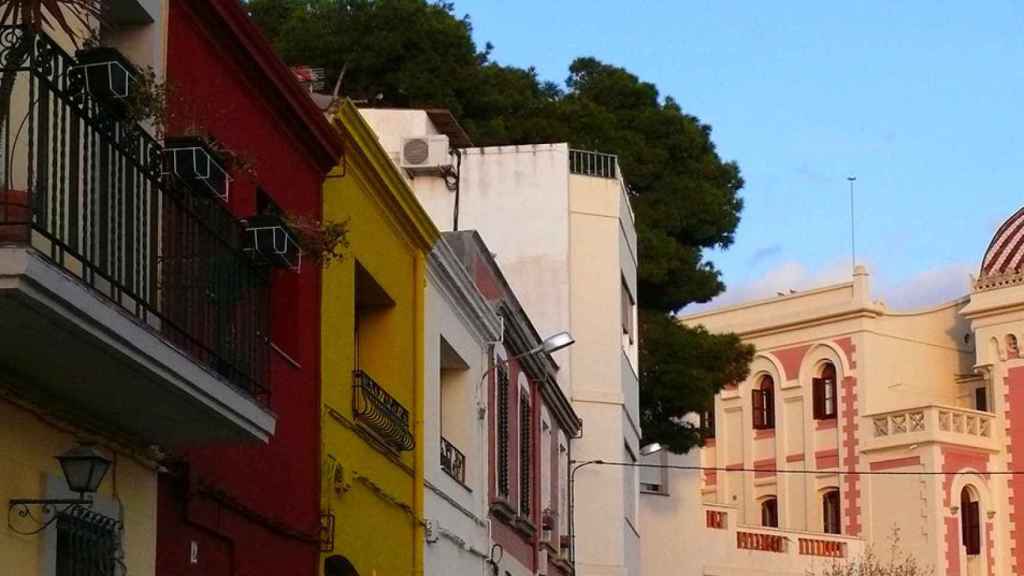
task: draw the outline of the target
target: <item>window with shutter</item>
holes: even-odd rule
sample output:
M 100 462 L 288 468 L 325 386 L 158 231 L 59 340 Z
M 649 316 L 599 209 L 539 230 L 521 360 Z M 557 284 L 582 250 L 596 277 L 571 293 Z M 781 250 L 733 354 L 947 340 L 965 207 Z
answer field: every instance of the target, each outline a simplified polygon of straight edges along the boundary
M 532 484 L 532 468 L 531 464 L 532 442 L 532 416 L 529 396 L 524 390 L 520 398 L 519 447 L 520 445 L 519 480 L 520 495 L 519 502 L 520 515 L 529 516 L 531 512 Z
M 823 529 L 825 533 L 832 534 L 841 534 L 840 515 L 840 499 L 838 490 L 829 490 L 824 494 L 822 499 L 823 509 Z
M 975 409 L 981 411 L 988 412 L 987 399 L 987 391 L 985 387 L 980 387 L 975 389 Z
M 981 537 L 980 514 L 979 502 L 974 498 L 969 489 L 965 487 L 962 492 L 961 497 L 961 517 L 962 537 L 963 545 L 968 555 L 979 555 L 981 552 Z
M 812 379 L 813 410 L 814 418 L 820 420 L 833 419 L 837 417 L 837 402 L 836 371 L 834 365 L 830 363 L 827 363 L 822 366 L 820 377 Z
M 813 417 L 818 420 L 825 419 L 825 392 L 826 380 L 819 378 L 814 378 L 812 381 L 812 393 L 813 399 L 812 403 L 813 407 Z
M 509 411 L 509 377 L 508 370 L 503 364 L 499 364 L 497 372 L 497 405 L 498 410 L 497 419 L 497 488 L 499 496 L 508 499 L 510 490 L 509 451 L 510 416 Z
M 764 396 L 762 390 L 756 389 L 752 391 L 752 406 L 753 428 L 756 429 L 761 429 L 765 428 L 765 423 Z
M 762 526 L 765 527 L 776 528 L 779 526 L 778 519 L 778 507 L 776 498 L 767 498 L 762 503 L 761 509 L 762 515 Z

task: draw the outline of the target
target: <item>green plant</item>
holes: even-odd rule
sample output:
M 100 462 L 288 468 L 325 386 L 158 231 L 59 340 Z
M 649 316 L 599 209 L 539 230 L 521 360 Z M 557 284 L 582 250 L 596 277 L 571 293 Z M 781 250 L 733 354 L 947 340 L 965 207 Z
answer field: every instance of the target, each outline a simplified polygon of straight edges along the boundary
M 170 90 L 166 83 L 160 81 L 152 67 L 148 66 L 137 71 L 133 89 L 129 93 L 126 99 L 127 119 L 132 122 L 141 123 L 151 122 L 158 138 L 163 138 L 165 134 L 168 105 Z
M 326 220 L 322 221 L 307 216 L 289 215 L 284 218 L 290 229 L 298 236 L 298 241 L 305 254 L 310 257 L 322 267 L 325 268 L 335 261 L 344 260 L 344 251 L 350 246 L 348 238 L 349 224 L 348 220 L 340 222 Z

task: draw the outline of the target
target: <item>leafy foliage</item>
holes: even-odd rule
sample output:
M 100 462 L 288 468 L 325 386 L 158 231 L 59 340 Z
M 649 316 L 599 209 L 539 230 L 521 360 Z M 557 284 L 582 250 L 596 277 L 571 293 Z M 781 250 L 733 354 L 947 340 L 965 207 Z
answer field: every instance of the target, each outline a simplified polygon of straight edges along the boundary
M 89 33 L 95 22 L 101 19 L 108 4 L 108 0 L 0 0 L 0 25 L 23 24 L 41 32 L 44 28 L 60 29 L 76 42 Z
M 376 105 L 449 108 L 478 145 L 519 144 L 566 141 L 574 147 L 617 154 L 633 193 L 640 257 L 639 288 L 641 363 L 641 421 L 646 441 L 660 441 L 681 452 L 700 441 L 696 430 L 681 421 L 686 413 L 704 408 L 718 389 L 745 377 L 753 351 L 736 338 L 680 326 L 673 318 L 674 312 L 690 303 L 707 301 L 724 290 L 719 271 L 703 257 L 704 249 L 729 247 L 743 207 L 739 192 L 744 183 L 736 163 L 721 160 L 711 139 L 711 128 L 683 110 L 672 97 L 662 97 L 655 86 L 624 69 L 587 57 L 574 60 L 564 85 L 540 81 L 535 70 L 501 65 L 490 59 L 491 45 L 479 50 L 473 40 L 470 18 L 456 16 L 451 3 L 420 0 L 249 0 L 249 11 L 289 64 L 323 67 L 330 81 L 341 76 L 341 94 Z

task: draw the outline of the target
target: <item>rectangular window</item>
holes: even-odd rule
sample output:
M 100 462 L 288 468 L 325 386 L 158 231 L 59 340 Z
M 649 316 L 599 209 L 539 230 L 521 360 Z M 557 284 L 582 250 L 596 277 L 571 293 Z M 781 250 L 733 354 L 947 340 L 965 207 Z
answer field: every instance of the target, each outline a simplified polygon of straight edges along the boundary
M 836 383 L 834 379 L 818 378 L 813 378 L 812 383 L 813 405 L 814 419 L 821 420 L 833 419 L 837 417 L 837 396 Z
M 116 521 L 100 514 L 80 508 L 75 509 L 59 515 L 56 522 L 56 573 L 63 575 L 115 574 L 117 548 Z
M 552 449 L 552 433 L 549 415 L 545 406 L 541 405 L 540 469 L 541 483 L 540 491 L 541 501 L 541 509 L 544 515 L 552 515 L 553 511 L 551 510 L 552 498 L 552 481 L 551 477 L 552 467 L 551 453 Z
M 768 498 L 762 502 L 761 510 L 762 514 L 762 527 L 779 528 L 778 511 L 778 503 L 776 498 Z
M 963 544 L 967 555 L 979 555 L 981 552 L 981 541 L 980 510 L 978 501 L 964 503 L 962 512 L 963 516 L 962 518 Z
M 624 279 L 621 281 L 621 321 L 623 334 L 628 336 L 630 344 L 634 343 L 635 339 L 634 311 L 635 301 Z
M 700 425 L 702 434 L 704 438 L 715 438 L 716 430 L 715 411 L 713 407 L 701 413 L 700 418 Z
M 668 494 L 668 474 L 665 468 L 653 466 L 644 466 L 639 468 L 639 488 L 641 492 L 660 494 Z M 668 464 L 667 457 L 667 452 L 663 451 L 643 457 L 643 464 L 658 465 L 664 466 Z
M 569 498 L 568 491 L 569 458 L 568 447 L 568 440 L 564 432 L 559 429 L 558 436 L 558 514 L 559 535 L 568 535 L 568 502 Z
M 519 506 L 520 516 L 530 516 L 532 508 L 532 488 L 533 474 L 531 458 L 533 446 L 532 441 L 532 415 L 529 394 L 525 391 L 521 391 L 519 417 L 519 446 L 520 450 L 519 473 L 519 486 L 520 490 L 519 499 Z
M 773 393 L 770 388 L 766 389 L 756 389 L 752 391 L 752 402 L 753 424 L 754 429 L 774 429 L 774 400 Z
M 988 412 L 987 389 L 982 387 L 975 389 L 975 409 L 979 411 Z
M 497 380 L 496 384 L 497 390 L 497 420 L 496 425 L 497 447 L 497 490 L 500 497 L 508 499 L 510 495 L 510 463 L 509 444 L 510 422 L 509 385 L 510 387 L 508 368 L 503 364 L 499 364 L 497 370 Z
M 823 529 L 825 533 L 832 534 L 841 534 L 840 517 L 840 494 L 838 490 L 830 490 L 823 495 Z

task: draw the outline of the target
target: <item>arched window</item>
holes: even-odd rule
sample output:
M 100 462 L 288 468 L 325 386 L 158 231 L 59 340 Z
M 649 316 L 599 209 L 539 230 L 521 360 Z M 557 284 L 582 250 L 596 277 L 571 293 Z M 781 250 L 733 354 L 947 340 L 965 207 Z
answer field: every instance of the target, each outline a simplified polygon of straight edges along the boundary
M 777 528 L 779 526 L 778 511 L 778 505 L 777 498 L 773 497 L 769 497 L 762 501 L 761 508 L 761 523 L 763 527 Z
M 961 493 L 961 517 L 962 543 L 967 555 L 979 555 L 981 551 L 980 505 L 977 497 L 970 487 L 964 487 Z
M 1008 358 L 1018 358 L 1020 354 L 1019 353 L 1019 347 L 1017 337 L 1013 334 L 1007 334 L 1005 338 L 1006 342 L 1006 349 Z
M 840 494 L 838 489 L 830 489 L 823 494 L 822 499 L 823 532 L 830 534 L 841 534 Z
M 837 415 L 837 375 L 835 367 L 830 361 L 822 365 L 818 378 L 812 379 L 813 405 L 814 418 L 820 420 L 835 419 Z
M 774 382 L 771 376 L 765 374 L 760 380 L 758 386 L 752 392 L 753 429 L 771 429 L 775 427 L 774 416 Z
M 343 556 L 334 555 L 327 558 L 324 563 L 324 572 L 325 576 L 360 576 L 349 560 Z

